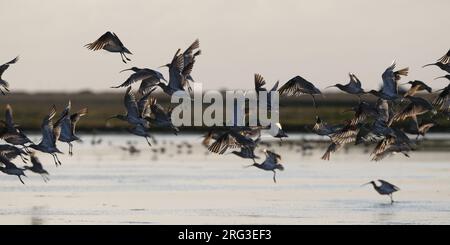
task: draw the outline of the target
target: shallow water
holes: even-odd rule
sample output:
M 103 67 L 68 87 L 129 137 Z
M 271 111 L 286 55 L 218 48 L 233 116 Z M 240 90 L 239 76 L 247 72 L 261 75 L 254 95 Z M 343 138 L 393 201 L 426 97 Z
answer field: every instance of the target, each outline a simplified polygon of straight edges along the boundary
M 44 183 L 40 176 L 28 172 L 29 178 L 25 178 L 26 185 L 22 185 L 16 177 L 0 174 L 0 224 L 450 224 L 450 155 L 447 151 L 431 152 L 411 152 L 411 158 L 396 155 L 377 163 L 371 161 L 366 149 L 353 147 L 332 156 L 331 162 L 319 160 L 325 149 L 314 144 L 312 150 L 304 151 L 298 146 L 285 142 L 281 148 L 276 141 L 270 146 L 281 154 L 285 171 L 277 173 L 277 184 L 272 182 L 272 173 L 253 168 L 242 168 L 253 161 L 241 159 L 231 154 L 222 156 L 208 154 L 202 145 L 200 135 L 156 136 L 159 143 L 150 148 L 142 138 L 125 135 L 101 135 L 102 141 L 100 145 L 91 146 L 92 135 L 83 135 L 84 142 L 75 144 L 73 158 L 66 154 L 59 156 L 64 165 L 58 167 L 54 165 L 51 156 L 42 154 L 38 155 L 51 175 L 49 183 Z M 395 203 L 391 205 L 388 197 L 379 195 L 369 186 L 360 187 L 363 183 L 379 178 L 387 180 L 402 188 L 394 195 Z M 130 141 L 136 141 L 140 154 L 132 155 L 118 148 Z M 192 145 L 191 154 L 185 145 L 179 151 L 177 146 L 182 142 L 188 142 Z M 166 148 L 166 153 L 153 153 L 152 149 L 159 149 Z M 67 144 L 60 144 L 60 149 L 67 153 Z M 290 139 L 301 139 L 303 135 L 293 135 Z M 262 158 L 264 153 L 257 152 Z

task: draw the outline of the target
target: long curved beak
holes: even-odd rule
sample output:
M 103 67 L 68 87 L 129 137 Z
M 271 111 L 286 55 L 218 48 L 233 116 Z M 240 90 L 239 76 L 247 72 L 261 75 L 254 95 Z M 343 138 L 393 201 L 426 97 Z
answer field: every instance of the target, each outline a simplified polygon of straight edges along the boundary
M 125 69 L 120 71 L 119 73 L 121 73 L 125 71 L 132 70 L 130 67 L 129 69 Z
M 427 64 L 421 67 L 423 68 L 428 66 L 437 65 L 434 63 L 430 63 L 432 64 Z
M 325 89 L 328 89 L 334 87 L 336 87 L 336 85 L 332 85 L 327 87 L 323 88 Z
M 367 183 L 361 185 L 361 187 L 371 184 L 371 182 L 367 182 Z
M 168 65 L 166 64 L 164 65 L 157 67 L 159 68 L 168 67 Z
M 254 166 L 253 164 L 251 165 L 243 166 L 243 168 L 248 168 Z
M 447 78 L 444 76 L 439 76 L 441 77 L 437 77 L 432 80 L 436 80 L 442 78 Z

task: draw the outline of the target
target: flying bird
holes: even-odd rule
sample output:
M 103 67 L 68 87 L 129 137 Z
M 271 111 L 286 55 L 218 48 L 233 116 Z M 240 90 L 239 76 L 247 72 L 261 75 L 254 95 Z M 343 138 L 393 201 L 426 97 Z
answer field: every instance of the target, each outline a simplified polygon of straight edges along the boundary
M 9 83 L 5 80 L 2 77 L 3 74 L 8 68 L 11 64 L 15 64 L 19 59 L 18 55 L 17 57 L 10 61 L 0 66 L 0 92 L 4 95 L 10 91 L 9 88 Z
M 0 154 L 0 171 L 8 175 L 14 175 L 18 177 L 22 184 L 25 184 L 22 179 L 21 176 L 26 176 L 23 168 L 19 168 L 6 157 L 5 154 Z
M 141 83 L 139 87 L 138 93 L 142 95 L 146 94 L 149 90 L 158 85 L 161 81 L 162 80 L 166 81 L 166 80 L 163 75 L 159 72 L 148 68 L 144 68 L 132 67 L 133 68 L 123 70 L 119 72 L 122 72 L 130 70 L 134 72 L 126 81 L 121 84 L 117 86 L 111 87 L 114 88 L 118 88 L 131 86 L 132 84 L 136 82 L 141 81 Z
M 281 95 L 292 96 L 298 96 L 304 94 L 308 94 L 312 97 L 313 101 L 313 105 L 317 108 L 315 99 L 315 95 L 322 95 L 321 91 L 317 88 L 313 84 L 302 77 L 300 76 L 295 76 L 295 77 L 286 82 L 283 86 L 280 87 L 278 91 Z
M 254 164 L 247 166 L 249 167 L 253 166 L 263 170 L 270 171 L 274 172 L 273 173 L 273 180 L 275 184 L 276 182 L 276 170 L 280 170 L 282 171 L 284 170 L 284 166 L 280 163 L 281 159 L 280 155 L 273 152 L 272 151 L 264 150 L 266 157 L 266 159 L 261 163 L 260 164 L 255 162 Z
M 365 94 L 365 92 L 362 87 L 361 81 L 357 78 L 355 74 L 351 73 L 349 73 L 350 80 L 349 83 L 342 85 L 344 84 L 336 84 L 328 87 L 326 88 L 336 87 L 342 91 L 351 94 L 358 96 L 360 98 L 361 95 Z
M 70 115 L 71 105 L 71 104 L 70 100 L 66 108 L 63 112 L 61 116 L 55 124 L 60 125 L 61 129 L 61 131 L 58 139 L 59 141 L 68 143 L 69 147 L 69 155 L 73 155 L 73 144 L 70 142 L 77 141 L 81 141 L 81 140 L 75 133 L 76 129 L 76 125 L 80 119 L 81 117 L 86 115 L 88 111 L 86 107 L 80 110 L 76 113 Z
M 429 93 L 433 92 L 432 91 L 432 88 L 427 85 L 423 82 L 418 80 L 413 80 L 415 81 L 410 81 L 406 84 L 410 84 L 411 86 L 409 90 L 404 94 L 404 97 L 410 96 L 414 96 L 417 92 L 422 91 L 426 91 Z
M 59 137 L 61 130 L 60 126 L 54 127 L 52 120 L 56 113 L 56 109 L 54 105 L 53 105 L 48 115 L 44 118 L 42 122 L 41 127 L 42 138 L 40 144 L 33 144 L 29 145 L 29 147 L 41 152 L 50 154 L 53 158 L 56 166 L 61 165 L 61 161 L 58 158 L 57 153 L 64 154 L 57 148 L 56 143 Z
M 34 151 L 30 155 L 32 166 L 24 166 L 24 169 L 38 174 L 43 178 L 44 182 L 46 182 L 50 180 L 48 171 L 44 169 L 44 168 L 41 162 L 37 157 Z
M 116 34 L 108 31 L 100 37 L 100 38 L 93 42 L 85 45 L 88 49 L 95 51 L 102 49 L 103 49 L 110 52 L 116 53 L 120 53 L 123 62 L 127 64 L 126 60 L 129 61 L 131 60 L 125 55 L 128 54 L 132 55 L 132 54 L 124 45 L 121 41 Z

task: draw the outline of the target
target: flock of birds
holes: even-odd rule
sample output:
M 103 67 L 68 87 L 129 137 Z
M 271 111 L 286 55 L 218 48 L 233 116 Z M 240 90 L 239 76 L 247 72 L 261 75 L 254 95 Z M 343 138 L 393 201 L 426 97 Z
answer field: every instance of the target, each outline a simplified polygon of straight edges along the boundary
M 450 107 L 449 101 L 450 85 L 436 92 L 440 92 L 432 102 L 416 94 L 422 91 L 432 93 L 432 89 L 424 82 L 416 80 L 405 83 L 411 85 L 408 90 L 402 91 L 399 82 L 401 78 L 408 75 L 409 67 L 397 70 L 395 60 L 382 74 L 382 89 L 365 91 L 361 82 L 355 74 L 349 73 L 350 82 L 343 84 L 337 84 L 330 86 L 358 97 L 358 105 L 348 110 L 353 112 L 353 116 L 340 125 L 329 125 L 317 115 L 315 124 L 309 128 L 314 134 L 329 137 L 330 143 L 322 159 L 329 160 L 332 154 L 351 143 L 358 144 L 375 145 L 372 155 L 372 160 L 378 161 L 394 153 L 401 153 L 408 157 L 408 152 L 414 149 L 415 142 L 408 137 L 406 133 L 424 136 L 431 127 L 436 126 L 436 117 L 450 118 Z M 169 76 L 168 82 L 162 73 L 154 69 L 133 67 L 122 71 L 130 71 L 134 72 L 124 82 L 111 88 L 126 88 L 123 102 L 126 112 L 109 118 L 123 121 L 130 125 L 127 129 L 130 133 L 145 138 L 150 147 L 155 140 L 151 134 L 151 129 L 155 127 L 170 128 L 176 135 L 180 130 L 172 124 L 171 117 L 172 109 L 162 107 L 151 94 L 158 88 L 170 96 L 178 91 L 191 92 L 191 83 L 195 82 L 191 74 L 197 57 L 201 52 L 198 38 L 185 50 L 178 49 L 169 63 L 160 67 L 167 67 Z M 25 175 L 25 171 L 31 171 L 42 175 L 46 182 L 49 175 L 35 154 L 36 151 L 51 154 L 56 165 L 62 165 L 57 155 L 62 153 L 56 146 L 57 141 L 69 143 L 69 154 L 72 155 L 72 142 L 79 140 L 75 133 L 76 124 L 88 111 L 84 108 L 70 115 L 71 101 L 53 124 L 53 119 L 57 113 L 54 105 L 43 120 L 41 125 L 42 139 L 38 144 L 33 143 L 13 120 L 12 106 L 6 104 L 5 120 L 1 121 L 0 137 L 7 143 L 0 145 L 0 171 L 6 174 L 16 176 L 24 183 L 21 177 Z M 264 148 L 265 160 L 261 163 L 256 162 L 255 148 L 262 144 L 260 133 L 268 127 L 256 126 L 234 126 L 214 127 L 204 135 L 203 144 L 211 153 L 223 154 L 232 148 L 231 153 L 242 158 L 254 160 L 252 166 L 264 170 L 273 172 L 273 181 L 276 182 L 276 170 L 284 170 L 280 154 Z M 269 93 L 277 92 L 282 96 L 293 96 L 308 95 L 312 97 L 313 106 L 317 109 L 316 97 L 323 93 L 312 83 L 300 76 L 295 76 L 279 88 L 277 81 L 270 90 L 265 88 L 266 82 L 261 75 L 255 74 L 254 84 L 256 92 L 265 91 Z M 132 54 L 124 45 L 115 33 L 107 32 L 98 39 L 84 46 L 92 51 L 103 50 L 120 54 L 124 64 L 131 60 L 126 56 Z M 378 193 L 392 197 L 392 193 L 400 189 L 384 180 L 379 180 L 379 185 L 374 181 L 370 182 Z M 437 66 L 448 73 L 439 78 L 450 79 L 450 49 L 446 54 L 435 62 L 424 66 Z M 18 57 L 0 66 L 0 92 L 4 95 L 10 91 L 8 82 L 1 78 L 7 68 L 18 61 Z M 289 136 L 283 130 L 281 124 L 276 123 L 277 130 L 271 136 L 281 139 Z M 32 166 L 18 167 L 10 161 L 19 156 L 24 163 L 31 161 Z M 377 97 L 377 103 L 371 103 L 363 97 L 368 95 Z M 132 85 L 141 82 L 136 92 L 132 90 Z M 131 147 L 123 150 L 136 152 L 137 149 Z M 411 121 L 408 128 L 403 127 L 405 121 Z M 267 109 L 271 110 L 269 98 Z

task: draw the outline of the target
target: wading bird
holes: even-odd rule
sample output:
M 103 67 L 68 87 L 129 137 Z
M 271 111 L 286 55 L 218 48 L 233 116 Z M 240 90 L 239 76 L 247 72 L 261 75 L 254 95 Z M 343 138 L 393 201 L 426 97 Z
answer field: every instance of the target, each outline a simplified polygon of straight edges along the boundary
M 44 169 L 42 164 L 35 154 L 35 152 L 30 153 L 30 157 L 32 165 L 31 167 L 29 166 L 24 166 L 24 169 L 38 174 L 43 178 L 44 182 L 46 182 L 50 180 L 48 171 Z
M 132 85 L 132 84 L 136 82 L 141 81 L 138 92 L 142 95 L 146 94 L 148 91 L 154 87 L 163 80 L 166 81 L 166 80 L 163 75 L 159 72 L 148 68 L 144 68 L 132 67 L 133 68 L 123 70 L 119 72 L 122 72 L 130 70 L 134 72 L 126 81 L 121 84 L 117 86 L 111 87 L 114 88 L 127 87 Z
M 426 113 L 431 111 L 433 114 L 437 114 L 432 104 L 427 100 L 423 98 L 419 97 L 407 96 L 406 98 L 411 102 L 393 117 L 393 122 L 403 121 L 409 118 L 413 119 L 416 124 L 418 129 L 417 115 L 422 115 Z
M 260 141 L 260 138 L 259 138 L 255 140 L 256 145 L 254 146 L 250 147 L 246 147 L 240 148 L 240 151 L 232 151 L 231 153 L 236 155 L 242 158 L 247 159 L 252 159 L 254 163 L 256 163 L 255 159 L 259 159 L 259 157 L 255 155 L 254 151 L 255 151 L 256 146 Z
M 3 74 L 8 68 L 11 64 L 15 64 L 18 60 L 19 58 L 17 55 L 17 57 L 10 61 L 0 66 L 0 92 L 4 95 L 11 90 L 9 90 L 9 83 L 5 80 L 2 79 L 2 76 Z
M 410 96 L 414 96 L 417 92 L 426 90 L 428 93 L 432 93 L 432 88 L 427 85 L 421 81 L 417 80 L 413 80 L 415 81 L 410 81 L 406 84 L 410 84 L 411 86 L 409 90 L 404 94 L 404 97 Z
M 13 116 L 13 112 L 12 107 L 8 104 L 6 105 L 5 116 L 5 120 L 0 122 L 4 124 L 4 127 L 0 129 L 0 137 L 8 143 L 15 145 L 20 145 L 26 147 L 25 144 L 34 143 L 16 126 L 19 126 L 14 123 Z
M 169 71 L 169 81 L 167 85 L 161 81 L 157 85 L 167 94 L 171 96 L 174 93 L 178 91 L 185 91 L 184 87 L 189 84 L 188 83 L 186 76 L 191 73 L 194 63 L 195 62 L 191 62 L 188 66 L 184 66 L 184 58 L 182 54 L 180 54 L 181 49 L 178 49 L 173 58 L 171 62 L 161 67 L 168 67 Z
M 409 71 L 409 68 L 404 68 L 397 71 L 394 71 L 394 70 L 396 66 L 395 60 L 383 73 L 382 75 L 383 85 L 382 89 L 379 91 L 373 90 L 369 91 L 369 93 L 385 100 L 392 100 L 394 101 L 400 98 L 398 94 L 398 86 L 397 82 L 400 80 L 401 76 L 407 76 Z
M 362 185 L 362 186 L 371 184 L 376 191 L 381 195 L 389 195 L 392 204 L 393 203 L 394 203 L 393 197 L 393 193 L 400 190 L 398 187 L 386 181 L 380 179 L 377 181 L 381 184 L 378 186 L 375 181 L 372 181 Z
M 123 102 L 126 109 L 126 114 L 124 115 L 116 115 L 109 118 L 106 120 L 117 119 L 118 119 L 122 121 L 125 121 L 132 125 L 137 125 L 139 124 L 143 126 L 143 127 L 147 127 L 148 123 L 146 119 L 142 117 L 142 113 L 139 112 L 139 110 L 137 102 L 134 94 L 131 90 L 131 86 L 129 87 L 128 87 L 124 96 L 124 98 Z
M 423 66 L 423 67 L 432 66 L 434 65 L 439 67 L 440 69 L 445 71 L 449 73 L 450 73 L 450 62 L 449 64 L 450 56 L 450 49 L 448 52 L 434 63 L 431 63 Z
M 127 64 L 126 60 L 130 61 L 130 59 L 125 55 L 128 54 L 132 54 L 123 44 L 115 33 L 112 33 L 108 31 L 100 37 L 100 38 L 93 42 L 85 45 L 88 49 L 95 51 L 102 49 L 103 49 L 110 52 L 116 53 L 120 53 L 123 62 Z
M 254 164 L 247 166 L 249 167 L 253 166 L 263 170 L 270 171 L 274 172 L 273 173 L 273 180 L 275 184 L 276 182 L 276 170 L 280 170 L 283 171 L 284 169 L 283 165 L 280 164 L 281 158 L 281 156 L 271 151 L 269 151 L 265 149 L 264 151 L 266 156 L 266 159 L 260 164 L 255 162 Z
M 342 91 L 346 92 L 347 93 L 355 95 L 359 97 L 359 99 L 361 99 L 361 95 L 365 94 L 365 92 L 362 88 L 362 85 L 360 81 L 356 76 L 355 74 L 349 72 L 350 82 L 344 85 L 340 84 L 336 84 L 328 87 L 326 88 L 336 87 Z
M 316 116 L 316 121 L 312 128 L 312 131 L 316 134 L 320 136 L 329 136 L 334 134 L 343 127 L 337 126 L 331 126 L 329 125 L 325 122 L 318 116 Z
M 34 144 L 29 145 L 29 147 L 41 152 L 46 153 L 52 155 L 56 166 L 61 165 L 61 161 L 58 158 L 57 153 L 64 154 L 57 148 L 56 143 L 59 137 L 61 129 L 60 127 L 54 127 L 52 120 L 56 113 L 55 105 L 53 106 L 50 112 L 43 120 L 41 126 L 42 140 L 38 145 Z
M 18 177 L 22 184 L 25 184 L 22 179 L 21 176 L 26 176 L 23 168 L 19 168 L 7 158 L 4 154 L 0 154 L 0 164 L 0 171 L 8 175 L 14 175 Z M 5 165 L 3 166 L 1 166 L 1 165 Z
M 5 144 L 1 144 L 3 145 L 0 145 L 0 154 L 4 154 L 7 158 L 12 160 L 16 158 L 18 156 L 21 158 L 22 162 L 26 163 L 28 160 L 27 155 L 28 157 L 29 153 L 23 149 L 21 149 L 12 145 Z
M 317 108 L 315 99 L 315 95 L 322 95 L 321 91 L 317 88 L 310 82 L 306 80 L 300 76 L 295 76 L 295 77 L 291 79 L 282 86 L 278 90 L 281 95 L 292 96 L 298 96 L 304 94 L 309 94 L 312 98 L 314 107 Z
M 435 99 L 433 102 L 433 104 L 437 109 L 440 112 L 447 112 L 449 111 L 450 103 L 449 105 L 450 91 L 450 83 L 449 85 L 442 89 L 437 91 L 442 91 Z
M 156 98 L 150 98 L 150 106 L 151 116 L 147 119 L 150 123 L 151 124 L 158 127 L 163 127 L 170 128 L 176 135 L 179 131 L 179 129 L 173 125 L 171 118 L 171 115 L 172 111 L 170 108 L 167 112 L 159 103 L 158 105 Z
M 81 140 L 75 133 L 76 129 L 76 125 L 82 116 L 86 115 L 88 111 L 86 107 L 80 110 L 76 113 L 70 115 L 71 104 L 70 100 L 66 108 L 63 112 L 61 116 L 55 124 L 55 125 L 59 125 L 61 127 L 61 131 L 58 139 L 59 141 L 68 143 L 69 147 L 69 155 L 73 155 L 73 144 L 70 142 L 77 141 L 81 141 Z

